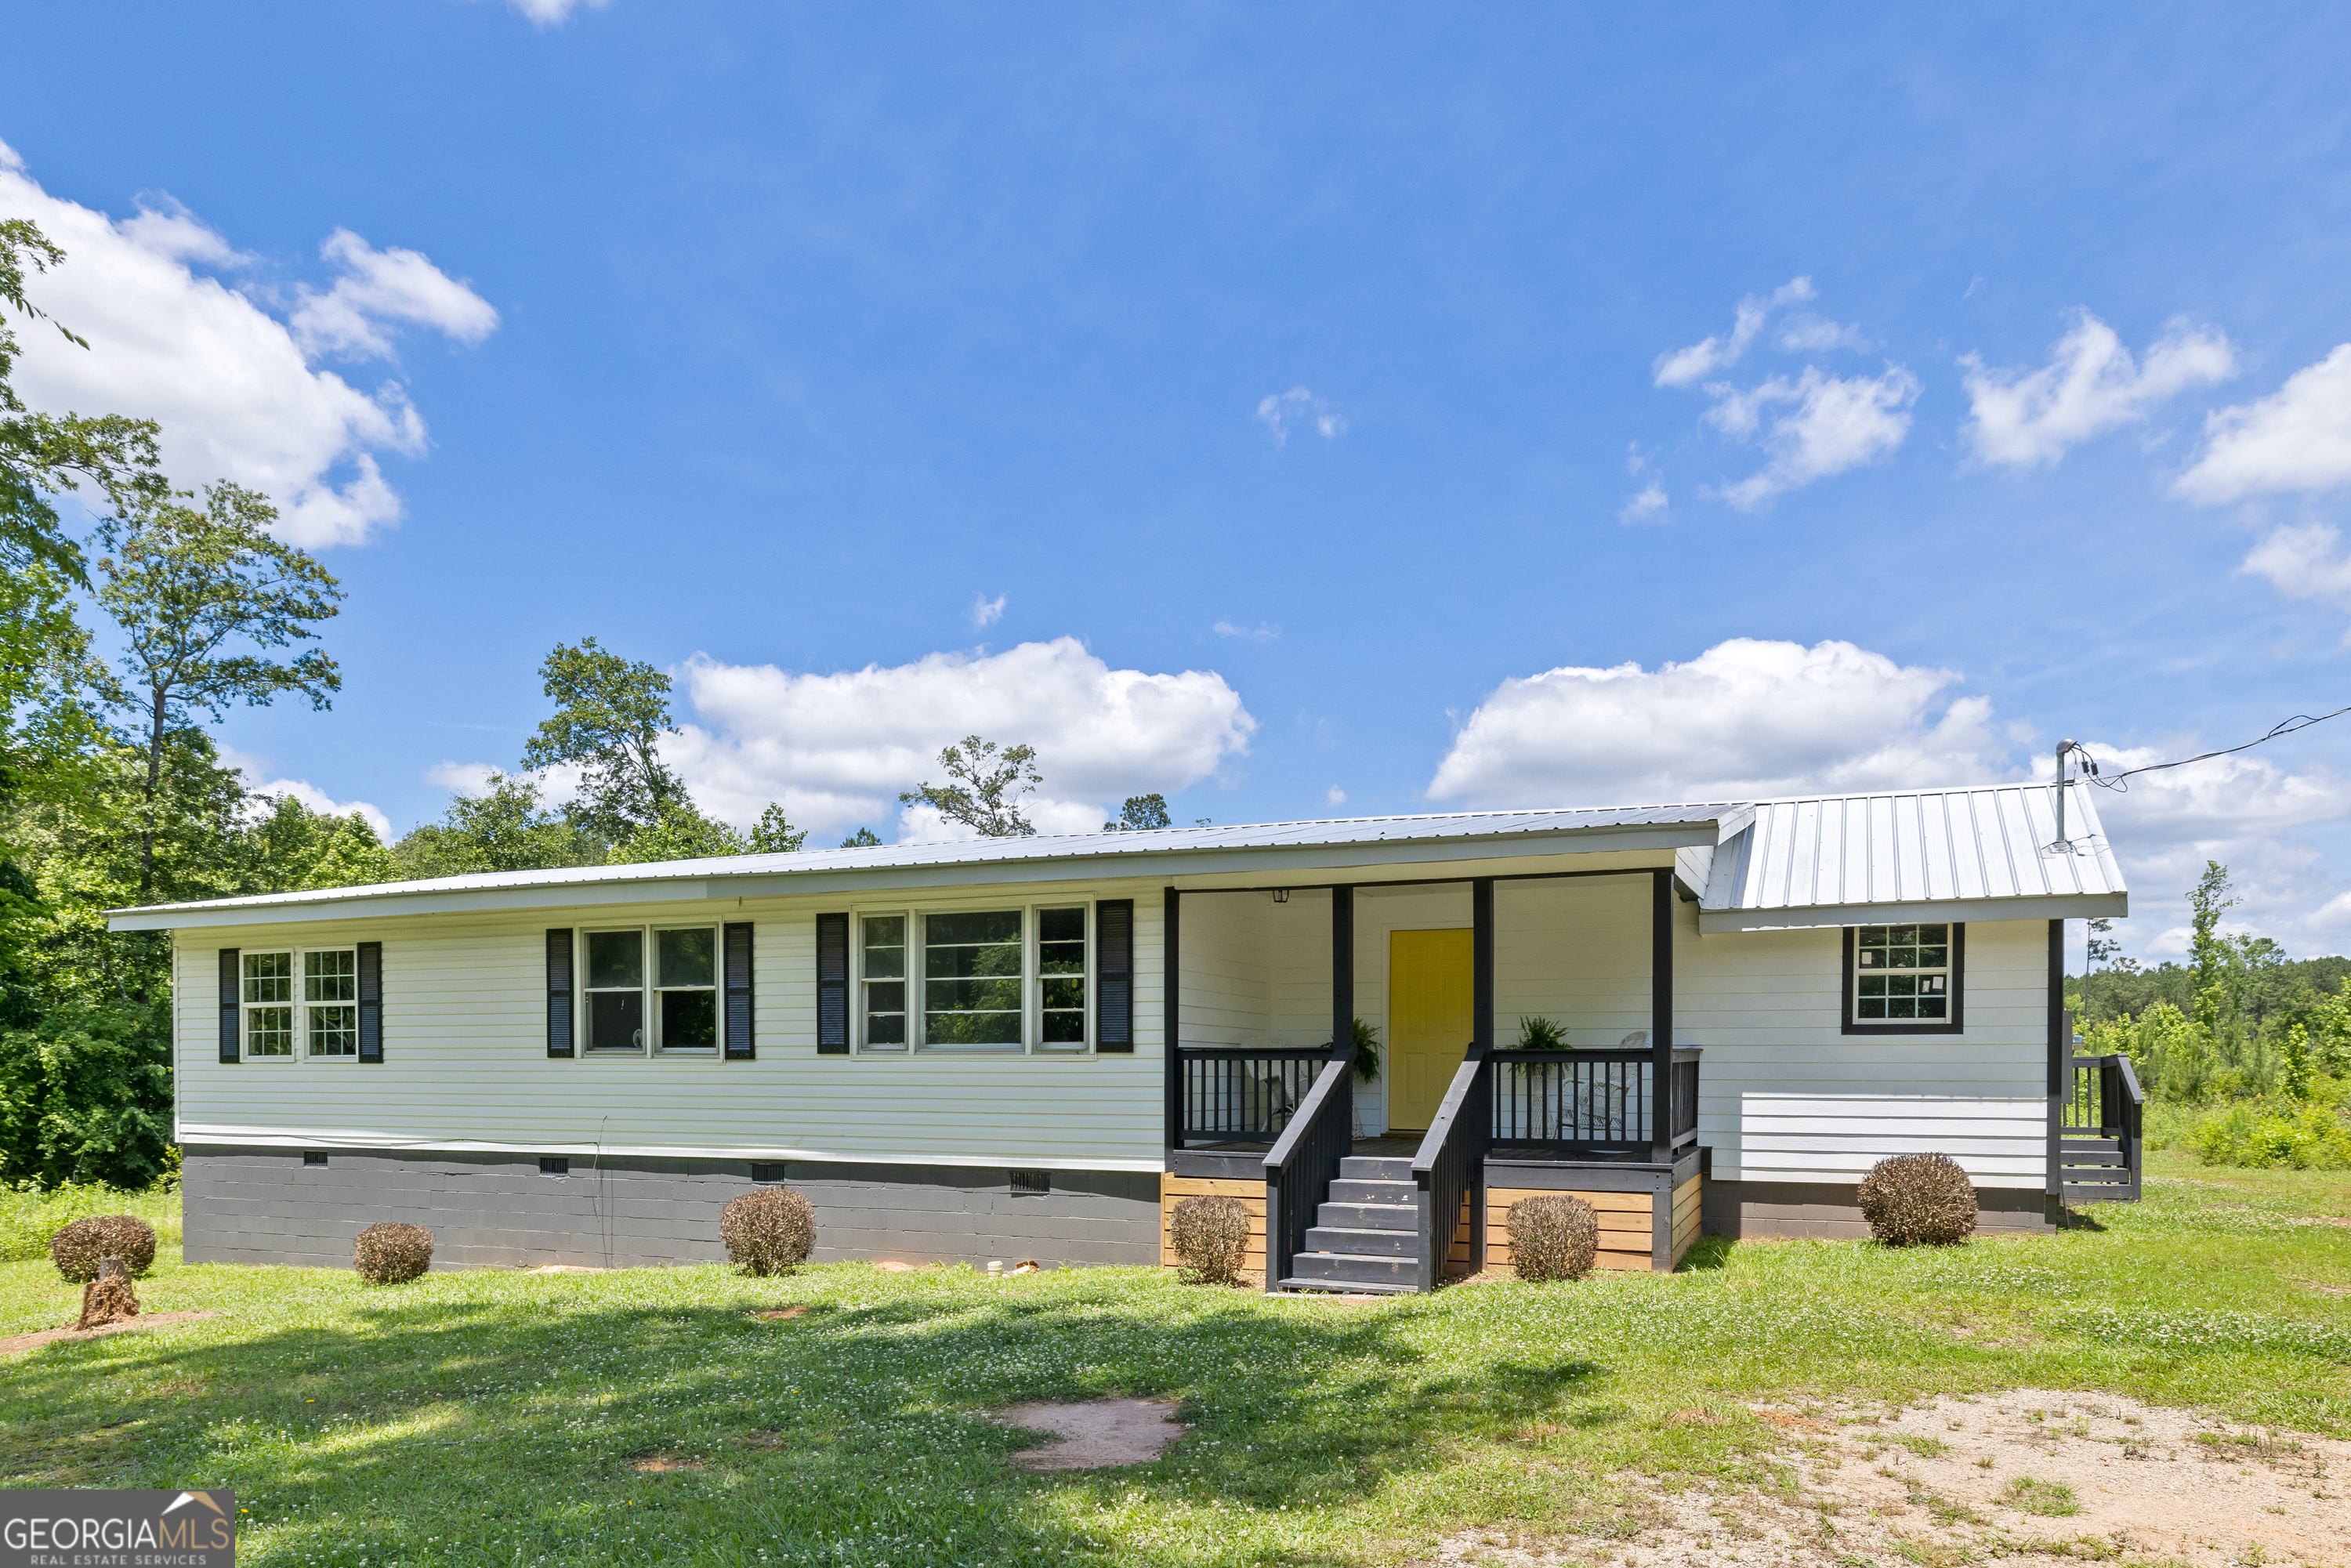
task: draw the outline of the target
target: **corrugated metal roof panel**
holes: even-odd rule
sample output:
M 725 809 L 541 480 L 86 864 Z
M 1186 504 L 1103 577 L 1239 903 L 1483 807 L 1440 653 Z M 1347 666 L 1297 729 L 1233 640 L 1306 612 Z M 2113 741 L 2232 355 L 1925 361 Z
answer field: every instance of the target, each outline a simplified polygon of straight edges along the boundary
M 2067 846 L 2055 849 L 2054 787 L 2039 783 L 1761 801 L 1738 849 L 1717 857 L 1731 873 L 1712 877 L 1701 908 L 1710 913 L 1938 905 L 1988 900 L 2122 899 L 2128 892 L 2087 787 L 2069 789 Z
M 1743 821 L 1750 808 L 1741 801 L 1595 809 L 1568 809 L 1390 816 L 817 850 L 672 862 L 502 873 L 147 906 L 135 913 L 256 907 L 402 894 L 676 881 L 716 877 L 772 876 L 1113 857 L 1143 861 L 1132 873 L 1149 875 L 1148 858 L 1155 854 L 1295 847 L 1358 846 L 1450 840 L 1520 839 L 1536 835 L 1567 835 L 1625 827 L 1710 827 Z

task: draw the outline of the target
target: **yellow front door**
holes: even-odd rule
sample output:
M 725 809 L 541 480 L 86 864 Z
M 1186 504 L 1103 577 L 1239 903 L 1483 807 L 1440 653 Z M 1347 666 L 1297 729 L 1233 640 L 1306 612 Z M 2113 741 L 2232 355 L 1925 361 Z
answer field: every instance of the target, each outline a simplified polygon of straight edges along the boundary
M 1427 1129 L 1471 1040 L 1473 1007 L 1472 933 L 1469 929 L 1398 930 L 1391 933 L 1388 1025 L 1389 1125 L 1395 1129 Z

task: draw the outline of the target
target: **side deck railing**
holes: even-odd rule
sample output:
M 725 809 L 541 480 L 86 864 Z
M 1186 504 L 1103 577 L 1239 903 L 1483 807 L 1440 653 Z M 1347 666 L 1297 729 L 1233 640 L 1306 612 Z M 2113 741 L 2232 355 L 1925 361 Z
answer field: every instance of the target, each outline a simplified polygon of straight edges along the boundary
M 1492 1053 L 1490 1143 L 1522 1145 L 1581 1155 L 1624 1156 L 1655 1150 L 1656 1061 L 1650 1051 L 1617 1049 L 1585 1051 L 1510 1051 Z M 1674 1049 L 1667 1090 L 1669 1147 L 1675 1154 L 1697 1143 L 1700 1051 L 1695 1048 Z
M 1285 1131 L 1332 1055 L 1329 1047 L 1299 1048 L 1179 1047 L 1175 1147 L 1217 1144 L 1272 1144 Z
M 2142 1118 L 2145 1097 L 2127 1055 L 2071 1057 L 2067 1092 L 2060 1107 L 2059 1146 L 2061 1200 L 2064 1202 L 2135 1201 L 2141 1197 L 2143 1175 Z
M 1293 1260 L 1305 1247 L 1307 1230 L 1314 1224 L 1319 1207 L 1353 1147 L 1354 1119 L 1353 1089 L 1357 1047 L 1351 1041 L 1341 1048 L 1319 1051 L 1322 1065 L 1263 1163 L 1266 1188 L 1266 1290 L 1274 1292 L 1290 1275 Z

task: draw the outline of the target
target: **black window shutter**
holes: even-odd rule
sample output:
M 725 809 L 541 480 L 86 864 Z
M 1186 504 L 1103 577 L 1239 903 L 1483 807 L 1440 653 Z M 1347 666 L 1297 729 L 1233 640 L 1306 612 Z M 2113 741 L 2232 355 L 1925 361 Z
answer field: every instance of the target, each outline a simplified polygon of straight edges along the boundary
M 1097 1019 L 1096 1024 L 1096 1050 L 1101 1052 L 1134 1052 L 1134 902 L 1130 900 L 1099 901 L 1095 905 Z
M 846 1054 L 849 1051 L 849 916 L 845 912 L 816 915 L 817 1051 L 824 1054 Z
M 358 1061 L 377 1063 L 383 1061 L 381 1030 L 381 943 L 363 942 L 356 945 L 358 1035 Z
M 753 923 L 728 923 L 723 925 L 725 1012 L 724 1056 L 727 1060 L 752 1060 L 755 1053 L 753 1019 Z
M 551 928 L 546 931 L 547 1000 L 547 1054 L 551 1058 L 570 1058 L 574 1055 L 573 961 L 573 931 L 569 928 Z
M 240 1061 L 241 985 L 240 949 L 219 949 L 219 1030 L 218 1058 L 222 1063 L 235 1063 Z

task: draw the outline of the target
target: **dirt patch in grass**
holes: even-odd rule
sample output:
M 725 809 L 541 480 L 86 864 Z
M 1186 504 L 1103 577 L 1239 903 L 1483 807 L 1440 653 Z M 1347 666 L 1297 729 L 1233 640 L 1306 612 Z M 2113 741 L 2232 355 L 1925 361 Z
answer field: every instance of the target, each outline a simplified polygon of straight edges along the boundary
M 643 1474 L 656 1474 L 701 1470 L 705 1467 L 703 1460 L 672 1454 L 655 1453 L 639 1456 L 631 1461 L 632 1469 Z
M 1605 1556 L 1624 1568 L 1700 1568 L 1734 1561 L 1751 1568 L 1939 1568 L 2072 1559 L 2219 1568 L 2271 1561 L 2336 1565 L 2351 1561 L 2351 1443 L 2288 1435 L 2109 1396 L 2020 1389 L 1970 1399 L 1948 1397 L 1895 1413 L 1834 1406 L 1810 1406 L 1799 1427 L 1759 1408 L 1756 1416 L 1792 1437 L 1792 1490 L 1741 1492 L 1703 1485 L 1677 1489 L 1640 1480 L 1652 1522 L 1605 1544 Z M 1436 1563 L 1526 1568 L 1596 1561 L 1600 1542 L 1531 1539 L 1478 1530 L 1447 1537 Z
M 806 1303 L 783 1308 L 757 1311 L 752 1314 L 755 1318 L 770 1321 L 788 1321 L 803 1315 L 808 1310 Z
M 89 1340 L 121 1333 L 170 1326 L 176 1323 L 213 1318 L 218 1314 L 208 1312 L 141 1312 L 138 1317 L 87 1330 L 60 1327 L 21 1334 L 0 1340 L 0 1355 L 28 1352 L 54 1343 Z
M 1010 1427 L 1051 1433 L 1060 1439 L 1054 1444 L 1015 1453 L 1013 1462 L 1034 1471 L 1099 1469 L 1143 1463 L 1156 1459 L 1185 1435 L 1186 1427 L 1175 1419 L 1173 1402 L 1135 1399 L 1106 1399 L 1081 1403 L 1021 1405 L 994 1412 L 991 1418 Z

